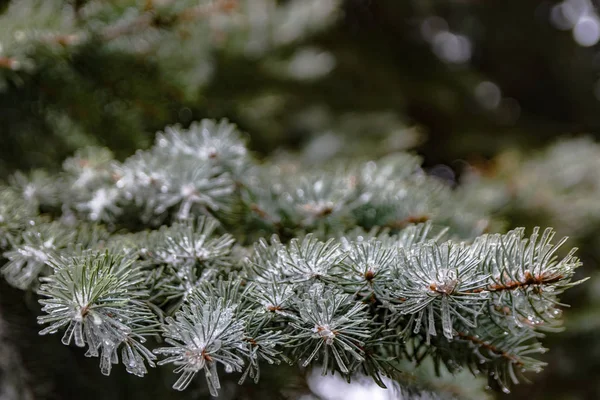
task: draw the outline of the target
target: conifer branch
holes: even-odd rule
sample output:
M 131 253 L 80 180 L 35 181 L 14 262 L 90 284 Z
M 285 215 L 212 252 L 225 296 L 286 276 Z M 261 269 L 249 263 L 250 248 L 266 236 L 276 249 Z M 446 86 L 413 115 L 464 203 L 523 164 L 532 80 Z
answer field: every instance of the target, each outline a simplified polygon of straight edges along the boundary
M 229 122 L 204 120 L 187 128 L 169 127 L 157 135 L 155 146 L 118 163 L 107 150 L 83 149 L 64 162 L 64 171 L 56 177 L 16 175 L 8 188 L 0 189 L 0 240 L 7 262 L 0 271 L 11 285 L 26 289 L 38 286 L 45 315 L 39 316 L 43 334 L 63 332 L 63 343 L 88 348 L 87 355 L 100 357 L 102 373 L 108 374 L 119 357 L 129 372 L 141 376 L 163 356 L 157 364 L 174 364 L 179 377 L 174 387 L 183 391 L 198 372 L 204 372 L 211 394 L 216 395 L 221 385 L 218 366 L 241 375 L 240 381 L 260 378 L 260 363 L 320 364 L 323 373 L 337 372 L 349 380 L 359 370 L 367 373 L 383 386 L 382 376 L 396 376 L 399 360 L 418 363 L 430 357 L 436 365 L 461 366 L 489 373 L 504 389 L 521 380 L 522 371 L 539 371 L 544 364 L 530 356 L 542 352 L 539 337 L 560 326 L 559 294 L 582 281 L 571 281 L 580 263 L 573 250 L 560 258 L 557 253 L 566 240 L 553 241 L 554 231 L 534 229 L 529 237 L 521 227 L 505 234 L 488 234 L 458 239 L 466 221 L 454 226 L 439 205 L 460 211 L 460 200 L 434 180 L 423 178 L 413 159 L 353 165 L 330 173 L 303 170 L 283 176 L 280 169 L 258 164 L 248 153 L 243 136 Z M 399 215 L 431 215 L 431 222 L 403 227 L 394 224 Z M 152 350 L 146 338 L 161 333 L 166 345 Z M 41 208 L 53 210 L 44 220 L 39 214 Z M 436 224 L 440 218 L 451 225 L 445 229 Z M 108 223 L 108 230 L 99 227 L 101 220 Z
M 492 292 L 511 291 L 519 289 L 526 289 L 532 286 L 537 286 L 550 285 L 558 282 L 563 279 L 563 275 L 553 275 L 549 276 L 544 274 L 543 275 L 533 276 L 530 272 L 526 272 L 524 280 L 518 280 L 514 281 L 510 280 L 502 283 L 496 283 L 484 288 L 479 288 L 468 291 L 465 293 L 480 293 L 485 291 Z
M 106 26 L 94 34 L 90 35 L 90 32 L 81 31 L 72 33 L 45 33 L 41 35 L 33 35 L 33 41 L 38 40 L 47 45 L 58 45 L 62 47 L 67 47 L 79 45 L 89 38 L 94 37 L 100 38 L 103 42 L 109 42 L 133 34 L 139 35 L 148 29 L 158 25 L 164 28 L 163 16 L 147 3 L 144 11 L 139 16 L 124 23 L 118 23 Z M 230 13 L 238 8 L 238 2 L 235 0 L 219 0 L 206 4 L 193 6 L 177 12 L 174 16 L 165 16 L 169 26 L 177 26 L 178 24 L 189 23 L 220 13 Z M 17 57 L 12 57 L 0 56 L 0 69 L 13 70 L 18 70 L 22 64 Z
M 462 332 L 456 332 L 456 335 L 458 338 L 466 340 L 493 353 L 506 359 L 510 362 L 520 367 L 523 366 L 523 362 L 515 355 L 507 352 L 499 348 L 494 345 L 483 340 L 475 336 L 470 335 Z

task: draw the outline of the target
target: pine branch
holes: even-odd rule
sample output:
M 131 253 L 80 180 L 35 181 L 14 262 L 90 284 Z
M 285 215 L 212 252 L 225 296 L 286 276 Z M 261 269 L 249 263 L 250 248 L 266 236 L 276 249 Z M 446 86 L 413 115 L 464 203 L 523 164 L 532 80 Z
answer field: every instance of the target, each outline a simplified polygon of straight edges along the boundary
M 217 369 L 217 364 L 222 364 L 227 372 L 236 371 L 240 372 L 243 365 L 242 356 L 248 356 L 249 350 L 243 336 L 244 326 L 243 322 L 234 318 L 235 306 L 227 306 L 222 300 L 213 298 L 207 304 L 202 304 L 196 297 L 192 297 L 189 303 L 184 305 L 176 315 L 175 319 L 167 318 L 165 328 L 166 342 L 172 346 L 155 349 L 155 353 L 169 355 L 166 359 L 159 361 L 159 365 L 173 363 L 179 367 L 174 371 L 183 373 L 173 387 L 178 390 L 184 390 L 198 371 L 204 370 L 209 387 L 211 395 L 217 396 L 220 385 Z
M 478 337 L 474 336 L 461 332 L 456 332 L 456 336 L 461 339 L 467 340 L 475 345 L 484 349 L 505 359 L 519 367 L 523 367 L 523 362 L 515 355 L 507 352 L 499 348 L 494 345 L 483 340 Z
M 330 173 L 298 170 L 284 175 L 281 168 L 259 164 L 249 156 L 242 136 L 230 123 L 205 120 L 186 129 L 171 127 L 158 134 L 155 146 L 120 163 L 102 149 L 85 149 L 64 162 L 64 171 L 56 177 L 15 175 L 9 188 L 0 189 L 0 232 L 4 237 L 6 263 L 1 270 L 7 281 L 26 290 L 39 282 L 44 314 L 38 321 L 46 325 L 41 334 L 63 332 L 63 343 L 88 348 L 87 355 L 100 357 L 101 371 L 107 375 L 119 352 L 128 372 L 142 376 L 155 364 L 156 355 L 166 356 L 158 364 L 174 364 L 180 376 L 174 387 L 183 391 L 198 372 L 204 371 L 211 394 L 219 393 L 220 370 L 259 380 L 261 363 L 290 363 L 308 367 L 320 364 L 323 373 L 339 373 L 348 380 L 362 370 L 383 386 L 382 376 L 396 377 L 400 361 L 420 363 L 429 358 L 453 371 L 459 366 L 486 372 L 505 390 L 527 371 L 539 371 L 544 364 L 531 356 L 544 351 L 539 342 L 544 333 L 560 328 L 559 294 L 582 281 L 571 281 L 580 263 L 572 251 L 561 257 L 557 256 L 566 239 L 553 243 L 554 231 L 535 229 L 527 238 L 521 228 L 502 234 L 473 235 L 475 222 L 468 218 L 447 229 L 435 222 L 464 207 L 454 193 L 423 174 L 413 158 L 345 166 Z M 410 208 L 432 216 L 432 221 L 417 225 L 388 227 Z M 161 331 L 166 344 L 151 352 L 145 340 Z M 38 214 L 41 208 L 53 210 L 46 220 Z M 263 237 L 276 231 L 286 233 L 266 241 Z M 463 241 L 456 233 L 470 231 Z M 97 222 L 106 220 L 109 229 L 102 228 Z
M 529 272 L 525 274 L 524 280 L 519 280 L 515 281 L 509 280 L 502 283 L 496 283 L 484 288 L 478 288 L 466 292 L 469 293 L 480 293 L 486 291 L 490 292 L 511 291 L 519 289 L 527 289 L 532 286 L 539 286 L 550 285 L 558 282 L 563 279 L 563 275 L 552 275 L 546 274 L 534 276 Z
M 65 48 L 78 46 L 92 38 L 98 38 L 103 42 L 110 42 L 131 35 L 138 35 L 158 25 L 162 28 L 171 27 L 193 22 L 219 13 L 230 13 L 237 9 L 238 5 L 236 0 L 219 0 L 203 5 L 192 6 L 178 12 L 174 15 L 168 15 L 164 16 L 152 7 L 146 9 L 138 16 L 123 23 L 119 22 L 103 27 L 97 32 L 84 30 L 80 30 L 68 33 L 34 33 L 31 39 L 32 43 L 39 42 L 47 46 L 59 46 Z M 12 57 L 0 56 L 0 69 L 11 70 L 20 70 L 23 64 L 18 57 Z M 29 55 L 27 60 L 35 59 L 35 55 Z M 168 25 L 164 24 L 164 20 L 168 20 Z M 30 6 L 35 9 L 37 4 Z M 63 14 L 63 9 L 57 11 Z
M 144 30 L 158 25 L 164 28 L 161 17 L 151 5 L 146 4 L 144 13 L 131 21 L 129 21 L 125 24 L 119 24 L 112 26 L 108 26 L 101 31 L 100 36 L 104 41 L 110 41 L 131 34 L 139 34 Z M 237 9 L 238 5 L 236 0 L 218 0 L 210 3 L 191 7 L 185 9 L 168 18 L 169 26 L 175 26 L 179 23 L 188 23 L 220 13 L 228 13 Z
M 146 336 L 155 334 L 156 318 L 154 314 L 144 303 L 147 293 L 141 284 L 144 280 L 142 270 L 134 264 L 135 258 L 128 256 L 118 256 L 89 252 L 68 258 L 62 257 L 48 261 L 56 272 L 43 280 L 38 293 L 44 298 L 39 301 L 44 306 L 42 310 L 48 314 L 37 318 L 40 324 L 51 324 L 42 330 L 39 334 L 54 334 L 61 328 L 68 326 L 62 338 L 63 344 L 68 345 L 73 341 L 79 347 L 89 346 L 86 355 L 101 358 L 100 365 L 102 373 L 106 375 L 110 374 L 112 364 L 118 362 L 117 350 L 122 349 L 122 361 L 128 372 L 142 377 L 146 372 L 145 362 L 154 367 L 155 356 L 143 346 Z

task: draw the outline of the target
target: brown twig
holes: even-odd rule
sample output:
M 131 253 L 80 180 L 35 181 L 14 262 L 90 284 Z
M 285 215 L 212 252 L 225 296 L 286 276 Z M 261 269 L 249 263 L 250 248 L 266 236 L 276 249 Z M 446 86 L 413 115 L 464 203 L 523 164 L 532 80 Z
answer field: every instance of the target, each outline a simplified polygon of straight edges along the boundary
M 471 342 L 476 345 L 504 358 L 512 362 L 518 366 L 522 366 L 523 362 L 516 356 L 500 349 L 497 347 L 474 336 L 469 335 L 461 332 L 457 332 L 456 336 L 460 338 Z
M 529 272 L 525 272 L 525 280 L 512 280 L 507 282 L 490 285 L 484 288 L 479 288 L 464 292 L 467 293 L 479 293 L 485 291 L 493 292 L 508 291 L 519 289 L 524 289 L 533 286 L 547 285 L 558 282 L 564 277 L 559 274 L 553 275 L 542 274 L 534 276 Z
M 258 205 L 256 204 L 251 204 L 250 206 L 250 210 L 257 214 L 260 218 L 268 220 L 272 220 L 272 219 L 269 214 Z
M 213 3 L 192 7 L 181 12 L 177 15 L 177 19 L 184 21 L 193 21 L 199 18 L 219 12 L 231 12 L 237 9 L 239 5 L 237 0 L 219 0 Z
M 259 346 L 255 339 L 251 338 L 252 337 L 248 337 L 243 339 L 250 343 L 253 347 Z
M 15 69 L 18 64 L 18 61 L 13 58 L 7 57 L 0 57 L 0 68 L 7 69 Z
M 424 223 L 432 219 L 426 215 L 416 215 L 414 216 L 410 216 L 402 220 L 398 220 L 392 221 L 384 225 L 384 227 L 392 229 L 400 229 L 404 228 L 409 225 L 414 224 Z

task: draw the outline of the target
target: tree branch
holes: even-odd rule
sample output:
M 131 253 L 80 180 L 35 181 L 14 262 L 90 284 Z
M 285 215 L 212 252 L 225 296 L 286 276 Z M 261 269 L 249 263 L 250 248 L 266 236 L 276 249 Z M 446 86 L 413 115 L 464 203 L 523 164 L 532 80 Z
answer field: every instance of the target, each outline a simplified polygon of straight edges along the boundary
M 528 288 L 530 286 L 547 285 L 558 282 L 564 278 L 562 275 L 550 275 L 542 274 L 534 276 L 530 272 L 526 272 L 525 279 L 521 281 L 515 280 L 511 280 L 507 282 L 490 285 L 484 288 L 479 288 L 467 291 L 464 293 L 480 293 L 485 291 L 494 292 L 509 291 Z
M 506 359 L 518 366 L 522 366 L 523 362 L 516 356 L 504 351 L 493 345 L 482 340 L 477 337 L 466 334 L 462 332 L 457 332 L 456 336 L 462 339 L 470 342 L 489 351 Z
M 132 34 L 148 28 L 157 23 L 157 16 L 151 5 L 151 2 L 146 2 L 145 13 L 125 24 L 117 24 L 104 28 L 100 34 L 101 38 L 106 41 L 114 40 L 120 37 Z M 199 6 L 191 7 L 176 14 L 172 22 L 192 22 L 204 17 L 220 12 L 228 13 L 238 8 L 238 0 L 217 0 L 216 2 Z M 83 39 L 83 33 L 78 33 L 74 34 L 63 34 L 49 35 L 42 38 L 42 42 L 58 44 L 64 47 L 78 43 Z M 0 57 L 0 69 L 6 69 L 13 70 L 18 67 L 19 61 L 14 58 L 8 57 Z

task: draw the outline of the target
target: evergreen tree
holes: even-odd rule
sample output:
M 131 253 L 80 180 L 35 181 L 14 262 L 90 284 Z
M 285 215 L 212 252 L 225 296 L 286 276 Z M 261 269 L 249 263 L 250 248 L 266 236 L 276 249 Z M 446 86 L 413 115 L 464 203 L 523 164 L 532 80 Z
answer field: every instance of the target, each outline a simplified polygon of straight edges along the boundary
M 2 274 L 12 286 L 37 293 L 43 306 L 38 322 L 43 325 L 40 334 L 60 334 L 63 344 L 85 348 L 87 357 L 100 357 L 100 372 L 110 375 L 113 364 L 122 363 L 126 371 L 140 377 L 157 365 L 172 364 L 179 377 L 172 387 L 184 391 L 199 372 L 205 375 L 209 394 L 219 396 L 223 376 L 237 372 L 241 384 L 249 377 L 258 382 L 263 364 L 287 363 L 303 368 L 320 367 L 323 374 L 339 374 L 347 380 L 362 373 L 385 387 L 383 376 L 401 381 L 402 362 L 420 363 L 427 359 L 451 372 L 466 368 L 486 375 L 491 383 L 506 391 L 529 371 L 539 372 L 545 364 L 534 357 L 544 351 L 539 338 L 560 326 L 559 294 L 579 282 L 571 279 L 580 263 L 571 250 L 565 257 L 556 255 L 565 240 L 553 241 L 553 230 L 513 230 L 505 234 L 483 233 L 485 215 L 463 205 L 459 196 L 438 180 L 423 173 L 416 158 L 401 154 L 374 161 L 338 165 L 324 170 L 256 162 L 246 148 L 243 136 L 227 121 L 204 120 L 186 129 L 171 127 L 158 134 L 154 146 L 118 163 L 106 150 L 89 148 L 66 160 L 62 174 L 19 178 L 20 184 L 2 188 L 2 239 L 6 249 Z M 429 221 L 414 225 L 415 216 Z
M 515 143 L 534 145 L 526 130 L 545 138 L 573 127 L 596 130 L 594 39 L 600 20 L 590 1 L 495 3 L 485 8 L 472 1 L 255 0 L 22 0 L 0 3 L 0 257 L 0 355 L 0 398 L 194 398 L 211 395 L 227 398 L 320 395 L 319 385 L 337 385 L 337 377 L 355 389 L 373 382 L 386 388 L 389 398 L 481 398 L 492 395 L 484 381 L 499 393 L 530 377 L 556 396 L 563 378 L 591 398 L 599 396 L 580 376 L 594 365 L 581 341 L 592 342 L 594 286 L 582 285 L 563 297 L 577 309 L 566 314 L 567 336 L 546 333 L 562 329 L 562 292 L 595 272 L 597 215 L 597 146 L 590 138 L 560 142 L 538 156 L 507 151 L 493 161 L 467 166 L 459 185 L 451 168 L 428 166 L 477 153 L 488 157 Z M 546 225 L 575 239 L 586 269 L 573 252 Z M 534 71 L 546 83 L 543 88 L 524 79 Z M 568 63 L 552 63 L 566 52 L 577 55 Z M 405 150 L 419 146 L 425 160 Z M 556 351 L 543 356 L 542 340 Z M 544 375 L 531 375 L 548 363 Z M 433 140 L 424 141 L 422 124 Z

